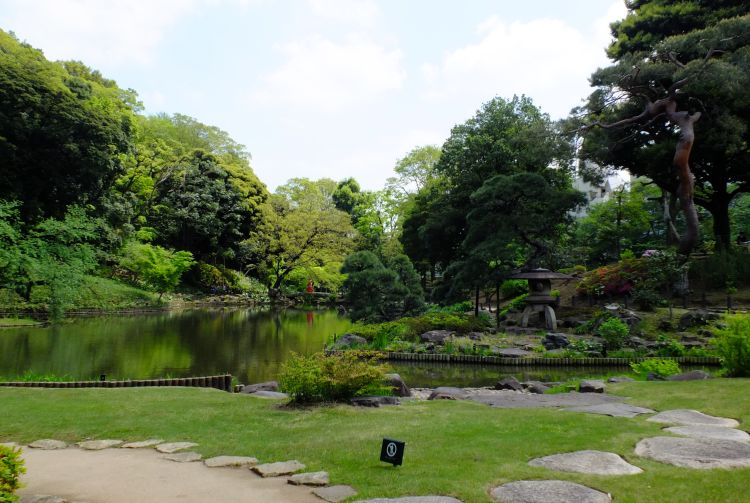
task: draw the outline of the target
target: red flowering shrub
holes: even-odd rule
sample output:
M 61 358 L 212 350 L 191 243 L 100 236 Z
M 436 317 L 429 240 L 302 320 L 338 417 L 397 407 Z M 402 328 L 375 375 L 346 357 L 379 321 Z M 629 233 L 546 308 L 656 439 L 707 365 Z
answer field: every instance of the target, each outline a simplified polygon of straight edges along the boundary
M 649 275 L 648 259 L 640 258 L 627 258 L 613 264 L 606 265 L 585 273 L 582 280 L 577 286 L 578 294 L 587 294 L 596 296 L 609 295 L 625 295 L 630 293 L 638 283 L 646 279 Z

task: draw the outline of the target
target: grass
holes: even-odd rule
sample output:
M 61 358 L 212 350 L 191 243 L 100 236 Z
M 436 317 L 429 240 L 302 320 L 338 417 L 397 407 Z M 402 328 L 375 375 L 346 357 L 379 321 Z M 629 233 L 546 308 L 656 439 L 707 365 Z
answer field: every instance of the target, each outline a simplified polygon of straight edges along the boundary
M 5 327 L 17 327 L 32 326 L 39 325 L 39 322 L 32 319 L 26 318 L 0 318 L 0 328 Z
M 460 401 L 412 402 L 396 407 L 365 409 L 340 405 L 300 409 L 285 408 L 267 400 L 205 389 L 50 389 L 0 388 L 0 440 L 26 442 L 48 437 L 71 441 L 87 438 L 115 438 L 135 440 L 157 437 L 172 441 L 185 440 L 199 443 L 197 450 L 205 456 L 224 454 L 257 456 L 263 462 L 298 458 L 310 471 L 327 470 L 334 484 L 349 483 L 359 490 L 358 498 L 429 494 L 452 495 L 467 503 L 490 501 L 488 490 L 501 483 L 522 479 L 563 479 L 581 483 L 613 494 L 617 502 L 746 501 L 746 487 L 750 470 L 687 470 L 642 459 L 633 455 L 634 444 L 642 438 L 660 434 L 660 426 L 642 418 L 626 419 L 541 409 L 494 409 L 477 403 Z M 737 418 L 747 425 L 750 421 L 750 379 L 718 379 L 694 382 L 639 382 L 610 385 L 614 392 L 637 398 L 630 402 L 660 410 L 671 408 L 696 408 L 707 413 Z M 617 453 L 646 471 L 636 476 L 608 477 L 554 472 L 526 465 L 534 457 L 582 449 L 598 449 Z M 378 462 L 380 443 L 384 436 L 406 441 L 404 465 L 396 468 Z

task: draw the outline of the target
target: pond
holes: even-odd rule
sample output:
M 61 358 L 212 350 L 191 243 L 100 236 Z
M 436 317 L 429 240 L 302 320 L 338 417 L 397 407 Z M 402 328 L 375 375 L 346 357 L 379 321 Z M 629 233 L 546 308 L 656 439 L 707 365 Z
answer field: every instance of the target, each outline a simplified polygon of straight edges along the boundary
M 109 378 L 134 379 L 214 375 L 229 372 L 244 384 L 276 379 L 281 366 L 292 352 L 310 354 L 321 350 L 331 335 L 343 335 L 352 326 L 350 321 L 331 310 L 309 312 L 294 310 L 273 311 L 237 308 L 195 309 L 177 311 L 81 318 L 57 326 L 0 329 L 0 377 L 14 377 L 29 372 L 89 380 L 105 373 Z M 628 368 L 534 367 L 507 367 L 418 362 L 393 362 L 389 364 L 411 387 L 431 387 L 440 385 L 469 386 L 493 385 L 499 378 L 512 375 L 521 380 L 562 381 L 572 378 L 623 373 Z

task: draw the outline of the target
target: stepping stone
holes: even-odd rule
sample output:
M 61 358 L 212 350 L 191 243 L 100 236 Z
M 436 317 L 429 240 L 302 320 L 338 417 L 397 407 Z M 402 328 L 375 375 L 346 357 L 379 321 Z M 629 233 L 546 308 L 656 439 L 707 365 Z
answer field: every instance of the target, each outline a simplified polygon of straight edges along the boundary
M 102 439 L 104 440 L 98 440 L 84 441 L 77 444 L 79 448 L 86 450 L 100 450 L 108 448 L 116 447 L 124 443 L 120 440 Z
M 453 497 L 441 496 L 409 496 L 411 497 L 389 498 L 380 498 L 365 500 L 361 500 L 354 503 L 462 503 L 461 501 Z
M 357 492 L 351 486 L 345 485 L 338 485 L 322 488 L 316 488 L 311 492 L 328 503 L 336 503 L 357 494 Z
M 25 495 L 20 497 L 20 503 L 68 503 L 68 500 L 61 497 L 50 495 Z
M 607 503 L 611 502 L 611 497 L 607 494 L 576 483 L 556 480 L 536 480 L 534 481 L 519 481 L 508 483 L 491 490 L 492 499 L 504 503 Z
M 123 448 L 143 448 L 152 447 L 163 443 L 164 441 L 161 439 L 149 439 L 149 440 L 134 442 L 126 443 L 121 446 Z
M 665 428 L 664 431 L 687 437 L 712 439 L 731 440 L 741 442 L 750 442 L 750 435 L 745 431 L 724 427 L 695 425 L 689 426 L 678 426 Z
M 682 425 L 699 425 L 716 426 L 734 428 L 740 425 L 735 419 L 710 416 L 695 410 L 683 409 L 677 409 L 662 412 L 647 419 L 647 421 L 662 423 Z
M 292 460 L 288 461 L 278 462 L 273 463 L 263 464 L 252 467 L 253 471 L 262 477 L 273 477 L 293 474 L 304 469 L 305 465 L 296 460 Z
M 64 449 L 68 447 L 68 444 L 62 441 L 51 439 L 43 439 L 32 442 L 27 446 L 29 447 L 38 449 L 47 450 Z
M 202 455 L 196 452 L 189 451 L 187 452 L 180 452 L 166 455 L 161 458 L 166 459 L 172 461 L 184 463 L 185 462 L 194 462 L 202 459 Z
M 293 475 L 288 479 L 287 483 L 294 485 L 321 486 L 327 486 L 329 483 L 329 474 L 323 470 L 318 472 L 313 472 L 301 473 Z
M 591 450 L 583 450 L 569 453 L 557 454 L 534 459 L 527 463 L 531 466 L 542 467 L 558 471 L 600 475 L 628 475 L 642 473 L 641 469 L 628 463 L 618 455 L 613 453 Z
M 655 413 L 655 411 L 650 409 L 622 403 L 606 403 L 604 404 L 567 408 L 563 410 L 578 412 L 606 415 L 614 417 L 618 417 L 633 418 L 640 414 L 648 414 Z
M 177 452 L 186 449 L 194 447 L 198 445 L 197 443 L 187 442 L 175 442 L 171 443 L 166 443 L 160 444 L 155 447 L 157 451 L 169 454 Z
M 689 468 L 701 469 L 750 467 L 750 444 L 729 440 L 699 438 L 655 437 L 641 440 L 636 446 L 635 451 L 636 455 L 672 465 Z
M 509 358 L 520 358 L 531 355 L 534 353 L 522 349 L 512 348 L 502 348 L 494 352 L 497 356 Z
M 261 390 L 250 394 L 251 396 L 256 397 L 272 399 L 288 399 L 289 395 L 285 393 L 279 392 Z
M 606 386 L 604 382 L 600 380 L 585 380 L 580 382 L 579 387 L 579 392 L 584 393 L 605 393 Z
M 607 382 L 611 383 L 632 382 L 634 381 L 634 379 L 630 377 L 626 376 L 615 376 L 608 379 L 607 378 Z
M 251 467 L 257 465 L 258 461 L 255 457 L 229 456 L 218 456 L 210 458 L 204 460 L 204 464 L 208 467 L 212 468 L 219 467 L 244 467 L 242 466 Z

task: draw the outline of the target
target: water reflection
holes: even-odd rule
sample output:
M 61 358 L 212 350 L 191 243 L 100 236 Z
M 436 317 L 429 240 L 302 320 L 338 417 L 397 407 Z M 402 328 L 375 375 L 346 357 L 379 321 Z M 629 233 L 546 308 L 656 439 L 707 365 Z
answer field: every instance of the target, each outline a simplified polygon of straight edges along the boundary
M 130 378 L 201 375 L 230 372 L 242 382 L 255 382 L 275 378 L 281 365 L 291 351 L 308 354 L 321 350 L 330 335 L 344 333 L 350 326 L 349 320 L 332 311 L 305 312 L 289 310 L 271 312 L 248 309 L 197 309 L 175 312 L 151 313 L 126 316 L 112 316 L 81 319 L 60 326 L 7 329 L 0 331 L 0 375 L 9 376 L 22 374 L 27 371 L 85 378 L 106 374 L 111 377 Z

